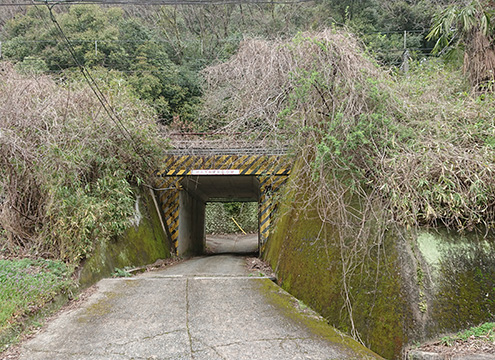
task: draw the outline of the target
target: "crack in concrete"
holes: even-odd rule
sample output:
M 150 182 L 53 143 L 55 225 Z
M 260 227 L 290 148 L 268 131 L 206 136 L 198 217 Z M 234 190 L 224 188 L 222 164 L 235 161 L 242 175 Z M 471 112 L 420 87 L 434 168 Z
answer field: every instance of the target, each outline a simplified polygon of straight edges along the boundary
M 196 341 L 200 343 L 205 347 L 210 349 L 217 355 L 222 359 L 227 360 L 229 360 L 226 358 L 220 353 L 218 351 L 215 347 L 210 345 L 198 338 L 192 338 Z M 198 350 L 194 352 L 196 352 L 199 353 L 204 350 Z
M 169 331 L 153 335 L 144 337 L 140 339 L 136 339 L 139 340 L 144 340 L 155 339 L 162 336 L 169 335 L 167 334 L 179 333 L 185 330 L 183 329 L 176 329 L 178 330 Z
M 152 355 L 144 357 L 143 356 L 129 355 L 124 353 L 114 352 L 104 352 L 106 353 L 101 356 L 109 356 L 116 355 L 121 356 L 130 360 L 152 360 L 157 359 L 155 360 L 164 359 L 162 360 L 169 359 L 175 359 L 175 355 L 174 357 L 160 358 L 159 355 Z
M 189 298 L 189 279 L 186 279 L 186 288 L 185 292 L 186 300 L 185 298 L 186 304 L 186 327 L 189 340 L 189 344 L 191 356 L 192 359 L 194 359 L 194 353 L 192 343 L 192 336 L 190 331 L 189 322 L 189 311 L 190 307 Z
M 115 345 L 122 346 L 126 346 L 134 343 L 139 342 L 146 340 L 151 340 L 167 335 L 176 333 L 180 333 L 184 331 L 184 329 L 178 329 L 176 330 L 168 331 L 142 337 L 137 337 L 128 341 L 121 343 L 113 343 L 106 346 L 117 346 Z
M 215 348 L 229 347 L 230 346 L 240 345 L 252 343 L 266 342 L 275 341 L 279 341 L 284 342 L 284 341 L 305 340 L 312 340 L 312 338 L 310 337 L 284 337 L 280 338 L 276 338 L 262 339 L 246 341 L 239 341 L 215 346 Z
M 210 349 L 217 355 L 221 358 L 225 360 L 229 360 L 223 356 L 219 353 L 215 347 L 211 346 L 197 338 L 193 338 L 190 331 L 189 320 L 189 312 L 190 308 L 189 297 L 189 278 L 186 278 L 186 327 L 189 340 L 191 354 L 191 358 L 193 359 L 195 358 L 194 354 L 196 353 L 200 353 L 202 351 L 200 350 L 195 351 L 193 348 L 193 341 L 196 341 L 200 343 L 205 347 Z
M 287 341 L 302 340 L 311 340 L 311 337 L 287 337 L 263 339 L 248 341 L 240 341 L 214 346 L 210 345 L 198 338 L 193 338 L 189 331 L 189 319 L 188 315 L 189 311 L 188 292 L 188 286 L 186 282 L 186 315 L 187 331 L 189 339 L 191 359 L 194 359 L 194 353 L 200 353 L 205 350 L 193 350 L 193 341 L 199 342 L 206 348 L 210 349 L 221 359 L 227 360 L 227 358 L 223 356 L 219 350 L 221 348 L 238 345 L 243 345 L 251 343 L 263 342 L 280 341 L 279 347 L 282 343 Z M 30 351 L 34 353 L 58 354 L 58 355 L 82 357 L 92 355 L 92 351 L 86 352 L 69 352 L 53 350 L 44 350 L 31 348 Z M 159 359 L 159 357 L 144 357 L 126 354 L 125 352 L 118 352 L 107 349 L 103 351 L 98 355 L 103 356 L 108 356 L 115 355 L 134 360 L 140 360 Z M 147 340 L 157 338 L 166 335 L 181 332 L 184 330 L 175 330 L 161 333 L 152 336 L 148 336 L 119 344 L 109 344 L 109 346 L 124 346 L 143 340 Z M 300 348 L 300 344 L 296 344 L 298 348 Z
M 139 356 L 133 355 L 132 356 L 124 352 L 110 351 L 109 347 L 115 346 L 124 347 L 145 340 L 151 340 L 167 335 L 177 333 L 182 333 L 185 329 L 176 329 L 178 330 L 168 331 L 162 332 L 154 335 L 141 337 L 133 339 L 129 341 L 122 343 L 116 343 L 108 344 L 106 349 L 102 352 L 101 356 L 105 356 L 118 355 L 127 358 L 131 360 L 142 360 L 159 359 L 159 357 L 153 357 L 154 355 L 146 357 Z M 77 354 L 67 354 L 70 355 L 79 355 Z M 88 355 L 87 353 L 82 355 Z

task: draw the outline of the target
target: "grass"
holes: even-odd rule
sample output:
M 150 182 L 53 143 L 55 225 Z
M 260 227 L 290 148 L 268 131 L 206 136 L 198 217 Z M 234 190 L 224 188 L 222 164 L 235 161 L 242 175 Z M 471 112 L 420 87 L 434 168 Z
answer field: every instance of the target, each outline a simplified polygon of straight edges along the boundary
M 72 271 L 61 261 L 21 259 L 22 260 L 0 260 L 0 351 L 4 350 L 3 348 L 9 340 L 10 331 L 22 324 L 24 320 L 30 316 L 35 314 L 46 305 L 53 301 L 58 294 L 68 292 L 73 284 L 71 277 Z
M 113 273 L 111 274 L 113 278 L 114 277 L 132 277 L 132 275 L 128 270 L 131 268 L 127 268 L 127 267 L 123 269 L 117 268 L 115 268 Z
M 492 342 L 495 341 L 495 322 L 489 322 L 459 332 L 453 335 L 442 337 L 441 340 L 442 344 L 450 346 L 457 341 L 465 341 L 469 339 L 477 339 L 484 340 Z

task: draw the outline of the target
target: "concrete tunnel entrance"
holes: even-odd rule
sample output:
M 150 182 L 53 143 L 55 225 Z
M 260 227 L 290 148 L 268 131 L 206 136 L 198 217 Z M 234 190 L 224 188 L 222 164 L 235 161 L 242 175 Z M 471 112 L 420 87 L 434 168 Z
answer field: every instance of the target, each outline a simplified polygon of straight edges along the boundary
M 180 235 L 177 248 L 177 254 L 183 255 L 201 254 L 205 252 L 206 244 L 205 221 L 205 216 L 206 204 L 209 202 L 255 202 L 259 203 L 261 197 L 260 188 L 260 182 L 256 176 L 222 175 L 197 175 L 195 176 L 185 176 L 180 183 L 181 189 L 179 193 L 179 223 L 178 230 Z M 260 245 L 258 235 L 258 243 L 257 252 Z
M 276 206 L 272 194 L 277 192 L 287 181 L 292 164 L 285 154 L 285 149 L 275 150 L 260 148 L 215 149 L 211 148 L 189 148 L 168 150 L 161 168 L 156 171 L 156 190 L 162 212 L 162 219 L 173 252 L 180 256 L 185 256 L 204 253 L 205 247 L 205 211 L 207 202 L 256 202 L 258 206 L 258 248 L 260 252 L 269 236 L 272 215 Z

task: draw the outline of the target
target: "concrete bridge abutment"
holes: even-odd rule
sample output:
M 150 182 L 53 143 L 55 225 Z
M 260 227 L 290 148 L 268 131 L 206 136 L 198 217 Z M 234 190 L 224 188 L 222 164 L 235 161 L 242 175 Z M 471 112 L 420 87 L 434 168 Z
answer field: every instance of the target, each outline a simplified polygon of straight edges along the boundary
M 162 170 L 157 172 L 157 193 L 161 207 L 164 222 L 174 252 L 181 257 L 205 253 L 205 211 L 207 202 L 255 202 L 259 204 L 258 218 L 259 248 L 264 244 L 269 234 L 272 213 L 277 206 L 273 202 L 273 193 L 284 185 L 290 172 L 291 164 L 283 152 L 269 152 L 265 149 L 189 149 L 172 151 L 165 157 Z
M 184 190 L 179 190 L 179 225 L 178 229 L 180 236 L 180 240 L 177 245 L 177 254 L 180 256 L 186 256 L 204 253 L 205 247 L 205 215 L 206 203 L 201 199 L 196 197 Z

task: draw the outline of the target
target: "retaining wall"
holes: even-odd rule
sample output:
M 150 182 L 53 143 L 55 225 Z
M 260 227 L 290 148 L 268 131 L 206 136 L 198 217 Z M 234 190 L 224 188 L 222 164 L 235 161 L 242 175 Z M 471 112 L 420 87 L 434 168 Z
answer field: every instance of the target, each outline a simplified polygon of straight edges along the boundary
M 124 234 L 116 238 L 112 242 L 97 246 L 89 258 L 84 262 L 79 275 L 79 283 L 84 287 L 95 283 L 99 280 L 105 277 L 109 277 L 117 268 L 122 269 L 126 267 L 140 266 L 153 263 L 158 259 L 169 258 L 171 245 L 165 233 L 152 194 L 146 189 L 136 190 L 136 207 L 134 217 L 133 225 L 126 230 Z
M 486 237 L 485 232 L 460 234 L 441 228 L 417 229 L 409 230 L 401 228 L 388 229 L 383 236 L 379 236 L 371 230 L 369 236 L 357 243 L 352 239 L 341 239 L 336 225 L 322 224 L 314 204 L 308 207 L 302 194 L 295 192 L 290 184 L 297 179 L 299 186 L 310 185 L 306 180 L 309 175 L 300 172 L 295 165 L 284 194 L 266 247 L 263 254 L 275 270 L 281 286 L 328 319 L 330 324 L 348 333 L 355 331 L 366 345 L 387 359 L 400 359 L 408 345 L 494 319 L 495 309 L 495 236 L 491 230 Z M 359 247 L 355 252 L 349 251 L 355 243 Z

